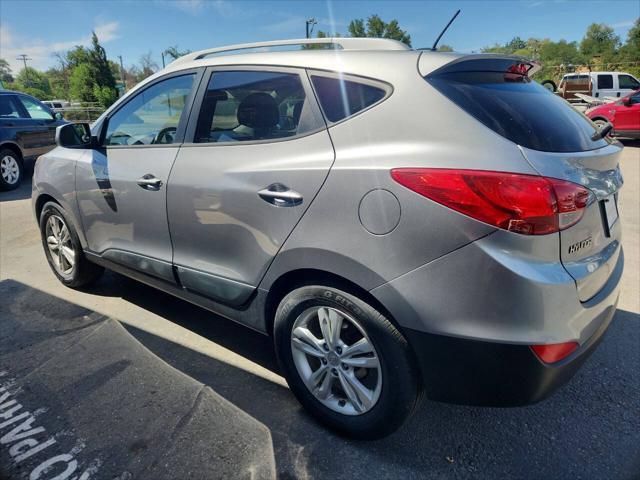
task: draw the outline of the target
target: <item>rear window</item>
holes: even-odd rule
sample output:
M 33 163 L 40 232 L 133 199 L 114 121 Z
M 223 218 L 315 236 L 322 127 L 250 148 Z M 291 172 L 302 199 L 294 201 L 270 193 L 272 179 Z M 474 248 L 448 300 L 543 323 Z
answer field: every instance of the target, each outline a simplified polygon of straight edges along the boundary
M 426 80 L 443 94 L 472 116 L 502 136 L 526 148 L 551 152 L 576 152 L 596 149 L 607 145 L 607 141 L 603 139 L 594 141 L 590 139 L 596 132 L 594 125 L 582 114 L 577 112 L 563 100 L 526 76 L 502 72 L 462 71 L 438 73 L 427 76 Z
M 326 118 L 329 122 L 334 123 L 353 115 L 375 104 L 385 98 L 387 91 L 382 86 L 378 87 L 368 84 L 337 77 L 329 77 L 316 75 L 312 75 L 311 78 L 314 88 Z

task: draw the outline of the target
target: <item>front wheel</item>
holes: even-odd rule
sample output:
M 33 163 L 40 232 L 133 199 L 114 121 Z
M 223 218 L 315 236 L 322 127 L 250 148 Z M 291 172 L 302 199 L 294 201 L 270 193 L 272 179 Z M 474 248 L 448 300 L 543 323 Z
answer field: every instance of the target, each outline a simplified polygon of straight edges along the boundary
M 420 396 L 420 379 L 410 348 L 402 334 L 379 312 L 361 299 L 335 288 L 319 286 L 305 286 L 292 291 L 282 301 L 277 309 L 274 327 L 274 336 L 278 360 L 292 391 L 307 410 L 327 426 L 347 436 L 363 439 L 376 439 L 388 435 L 401 426 L 417 407 Z
M 68 219 L 64 210 L 57 203 L 49 202 L 44 205 L 40 218 L 41 239 L 47 260 L 54 274 L 66 286 L 76 288 L 90 284 L 98 278 L 103 272 L 103 268 L 88 261 L 85 256 L 77 234 L 72 224 Z

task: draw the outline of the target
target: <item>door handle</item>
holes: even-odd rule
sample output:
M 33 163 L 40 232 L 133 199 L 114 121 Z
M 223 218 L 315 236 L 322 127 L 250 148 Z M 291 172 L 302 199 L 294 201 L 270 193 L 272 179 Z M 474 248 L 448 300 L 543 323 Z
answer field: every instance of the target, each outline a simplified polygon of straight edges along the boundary
M 271 204 L 278 207 L 289 207 L 296 206 L 302 203 L 303 199 L 302 195 L 286 186 L 280 183 L 275 183 L 260 191 L 257 193 L 262 199 Z
M 160 189 L 163 183 L 161 179 L 156 178 L 153 174 L 147 174 L 137 180 L 137 184 L 142 188 L 149 190 L 156 191 Z

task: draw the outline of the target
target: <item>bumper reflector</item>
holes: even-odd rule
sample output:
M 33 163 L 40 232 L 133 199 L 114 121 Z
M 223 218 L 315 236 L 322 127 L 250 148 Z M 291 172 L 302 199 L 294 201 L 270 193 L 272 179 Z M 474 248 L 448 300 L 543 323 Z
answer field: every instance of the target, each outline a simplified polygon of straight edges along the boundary
M 575 351 L 580 345 L 576 342 L 568 342 L 564 343 L 543 345 L 531 345 L 532 350 L 540 360 L 546 363 L 555 363 L 565 358 Z

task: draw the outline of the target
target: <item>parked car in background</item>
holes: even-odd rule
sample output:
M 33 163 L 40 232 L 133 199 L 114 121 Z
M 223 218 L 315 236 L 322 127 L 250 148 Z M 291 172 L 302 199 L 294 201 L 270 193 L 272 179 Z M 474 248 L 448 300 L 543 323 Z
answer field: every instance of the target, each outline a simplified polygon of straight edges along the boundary
M 616 97 L 623 97 L 640 88 L 640 82 L 632 74 L 621 72 L 586 72 L 582 73 L 573 73 L 564 75 L 558 87 L 552 80 L 546 80 L 542 82 L 543 86 L 569 101 L 573 101 L 578 102 L 582 100 L 574 94 L 578 93 L 591 96 L 595 98 Z
M 55 113 L 34 97 L 18 92 L 3 90 L 0 94 L 0 190 L 9 190 L 19 187 L 22 178 L 25 164 L 55 147 L 55 132 L 57 127 L 66 123 L 61 114 Z
M 94 124 L 70 124 L 58 128 L 59 147 L 39 159 L 34 170 L 32 201 L 46 257 L 60 283 L 75 289 L 98 279 L 105 266 L 272 336 L 280 367 L 293 393 L 312 414 L 335 430 L 354 437 L 372 439 L 392 433 L 416 409 L 423 392 L 433 400 L 493 406 L 521 405 L 539 401 L 568 380 L 595 348 L 615 313 L 624 261 L 616 200 L 623 181 L 618 163 L 623 146 L 599 132 L 591 121 L 528 77 L 535 65 L 524 59 L 507 56 L 412 50 L 399 41 L 373 38 L 325 38 L 230 46 L 186 54 L 135 87 L 108 109 Z M 337 46 L 342 48 L 240 53 L 272 46 Z
M 610 123 L 614 126 L 610 135 L 631 138 L 640 138 L 640 89 L 615 102 L 601 105 L 589 109 L 585 113 L 588 117 L 602 128 L 606 123 Z
M 52 109 L 60 109 L 72 106 L 70 102 L 66 100 L 59 100 L 55 99 L 53 100 L 43 101 L 42 103 Z

